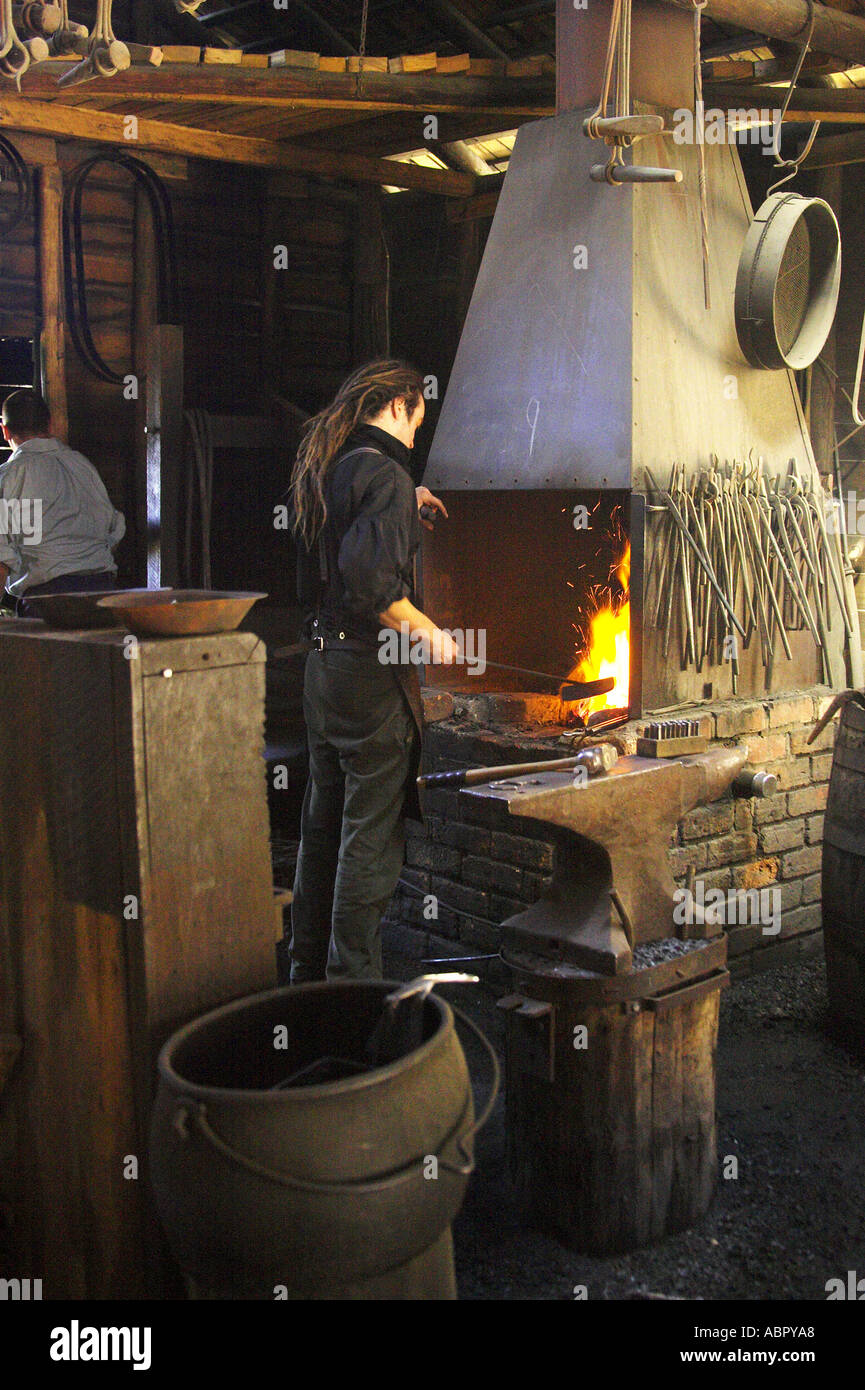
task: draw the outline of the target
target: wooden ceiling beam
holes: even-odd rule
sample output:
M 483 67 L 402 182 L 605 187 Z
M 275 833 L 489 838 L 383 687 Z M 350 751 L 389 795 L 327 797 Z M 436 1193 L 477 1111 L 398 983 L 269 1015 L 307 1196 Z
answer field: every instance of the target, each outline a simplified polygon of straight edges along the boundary
M 243 136 L 233 136 L 156 121 L 139 119 L 137 141 L 126 137 L 124 116 L 42 102 L 4 93 L 0 95 L 0 127 L 82 139 L 121 146 L 128 151 L 151 150 L 226 163 L 277 169 L 379 185 L 391 185 L 454 197 L 467 197 L 474 193 L 477 181 L 468 173 L 432 169 L 348 153 L 309 149 Z
M 425 146 L 423 118 L 419 113 L 375 113 L 355 123 L 350 131 L 318 130 L 304 139 L 304 147 L 321 148 L 339 148 L 348 143 L 359 152 L 380 156 L 402 152 Z M 525 118 L 507 121 L 501 113 L 481 115 L 468 112 L 458 115 L 451 114 L 439 116 L 439 139 L 449 143 L 481 136 L 487 136 L 520 126 Z
M 790 99 L 786 120 L 800 122 L 818 120 L 837 123 L 856 123 L 865 121 L 865 88 L 834 89 L 821 87 L 795 90 Z M 753 109 L 774 111 L 781 109 L 787 88 L 767 86 L 734 87 L 729 84 L 704 84 L 704 97 L 706 105 L 725 110 Z
M 87 101 L 98 101 L 100 97 L 183 102 L 250 102 L 288 107 L 326 109 L 449 111 L 472 110 L 509 110 L 526 116 L 547 114 L 553 110 L 554 82 L 550 77 L 483 77 L 455 74 L 444 76 L 431 72 L 404 74 L 365 72 L 359 80 L 356 74 L 335 74 L 300 68 L 246 68 L 237 65 L 165 64 L 158 68 L 133 67 L 112 77 L 88 80 L 86 92 Z M 65 93 L 56 80 L 71 64 L 52 62 L 25 75 L 24 94 L 40 100 L 63 100 Z
M 817 140 L 810 153 L 801 166 L 804 170 L 831 168 L 842 165 L 865 162 L 865 132 L 858 131 L 829 137 Z
M 703 14 L 711 20 L 793 43 L 801 42 L 809 22 L 809 0 L 709 0 Z M 844 59 L 850 64 L 865 64 L 865 18 L 814 2 L 814 26 L 811 50 Z M 664 0 L 666 4 L 693 13 L 692 0 Z

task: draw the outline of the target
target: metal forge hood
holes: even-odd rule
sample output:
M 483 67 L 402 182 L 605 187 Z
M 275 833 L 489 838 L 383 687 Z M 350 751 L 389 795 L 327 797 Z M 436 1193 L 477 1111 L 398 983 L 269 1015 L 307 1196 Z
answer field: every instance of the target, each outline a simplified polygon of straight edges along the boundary
M 682 168 L 682 184 L 614 187 L 592 182 L 588 170 L 606 156 L 606 147 L 583 136 L 581 110 L 521 127 L 501 194 L 432 443 L 425 480 L 432 489 L 644 488 L 643 463 L 666 476 L 676 458 L 696 470 L 715 452 L 722 458 L 746 458 L 751 449 L 766 456 L 771 471 L 786 472 L 787 460 L 795 455 L 804 471 L 814 464 L 796 387 L 790 372 L 762 372 L 746 365 L 737 344 L 733 314 L 737 259 L 750 222 L 751 207 L 735 145 L 705 146 L 709 195 L 711 309 L 704 308 L 696 146 L 676 143 L 670 134 L 638 142 L 639 163 Z

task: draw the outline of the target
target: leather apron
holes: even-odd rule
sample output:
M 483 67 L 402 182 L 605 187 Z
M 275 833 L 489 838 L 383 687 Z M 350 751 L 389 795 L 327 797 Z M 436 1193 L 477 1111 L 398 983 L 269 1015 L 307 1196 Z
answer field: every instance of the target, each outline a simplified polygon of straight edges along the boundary
M 424 723 L 420 682 L 417 666 L 409 664 L 400 664 L 393 667 L 395 677 L 414 720 L 419 735 L 415 744 L 406 789 L 406 798 L 404 806 L 404 815 L 415 820 L 423 820 L 423 812 L 416 780 L 420 770 L 422 754 L 423 727 Z

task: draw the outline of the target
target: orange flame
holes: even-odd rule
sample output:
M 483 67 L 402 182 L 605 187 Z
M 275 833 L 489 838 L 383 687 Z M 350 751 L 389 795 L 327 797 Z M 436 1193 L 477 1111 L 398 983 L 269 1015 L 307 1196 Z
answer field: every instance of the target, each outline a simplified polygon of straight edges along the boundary
M 612 690 L 585 703 L 587 714 L 606 708 L 627 709 L 629 696 L 629 651 L 630 617 L 629 593 L 631 545 L 627 544 L 625 551 L 614 572 L 625 597 L 617 603 L 612 598 L 591 615 L 588 637 L 583 654 L 569 677 L 574 680 L 589 681 L 613 676 L 616 683 Z

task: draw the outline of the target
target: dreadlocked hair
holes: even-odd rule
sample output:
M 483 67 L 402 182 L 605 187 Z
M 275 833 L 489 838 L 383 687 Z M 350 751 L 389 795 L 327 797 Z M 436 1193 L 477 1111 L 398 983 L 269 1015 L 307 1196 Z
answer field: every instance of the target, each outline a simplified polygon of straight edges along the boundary
M 406 362 L 396 359 L 383 359 L 370 362 L 355 370 L 343 383 L 332 402 L 307 422 L 293 467 L 290 488 L 294 533 L 310 548 L 326 519 L 327 511 L 324 493 L 325 474 L 353 432 L 359 425 L 372 419 L 393 401 L 404 399 L 409 416 L 413 414 L 423 395 L 423 379 L 420 373 Z

